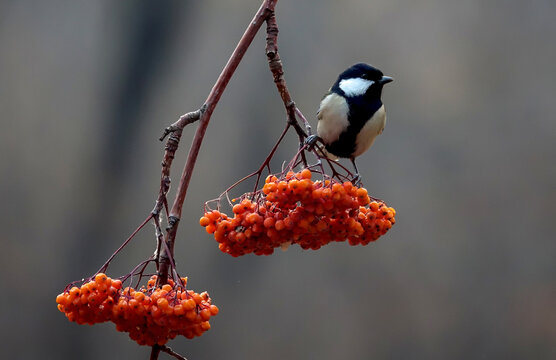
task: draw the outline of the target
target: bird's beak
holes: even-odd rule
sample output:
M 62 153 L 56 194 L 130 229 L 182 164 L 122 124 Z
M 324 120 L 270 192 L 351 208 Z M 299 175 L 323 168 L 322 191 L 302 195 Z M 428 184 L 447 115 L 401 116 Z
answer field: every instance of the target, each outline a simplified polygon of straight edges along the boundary
M 386 76 L 382 76 L 382 77 L 379 81 L 380 84 L 382 85 L 392 82 L 394 79 L 392 77 Z

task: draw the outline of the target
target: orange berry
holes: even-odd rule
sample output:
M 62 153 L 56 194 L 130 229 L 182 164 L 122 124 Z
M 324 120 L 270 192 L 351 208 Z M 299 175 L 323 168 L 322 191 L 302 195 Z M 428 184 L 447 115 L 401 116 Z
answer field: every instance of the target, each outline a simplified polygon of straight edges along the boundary
M 186 314 L 185 313 L 185 309 L 183 305 L 179 304 L 178 304 L 176 305 L 175 305 L 173 310 L 175 315 L 179 315 L 178 316 Z
M 266 187 L 266 191 L 269 191 L 264 193 L 269 193 L 274 192 L 278 189 L 278 185 L 276 183 L 272 182 L 273 183 L 266 184 L 263 189 L 263 191 Z
M 63 294 L 59 294 L 56 298 L 56 303 L 58 304 L 65 305 L 67 302 L 68 297 L 67 297 L 65 293 L 61 293 Z
M 262 222 L 262 218 L 259 214 L 255 213 L 250 213 L 252 214 L 247 215 L 246 219 L 248 223 L 253 224 L 260 222 Z
M 232 210 L 235 214 L 239 214 L 243 212 L 244 210 L 245 212 L 245 210 L 241 204 L 237 204 L 233 206 Z
M 213 224 L 211 224 L 207 226 L 206 225 L 205 229 L 207 233 L 212 234 L 216 231 L 216 226 Z
M 268 217 L 264 219 L 263 225 L 267 228 L 273 227 L 275 223 L 275 219 L 272 217 Z
M 209 308 L 206 308 L 202 310 L 201 309 L 200 314 L 201 318 L 206 321 L 210 319 L 211 315 L 211 312 Z
M 356 193 L 358 197 L 364 197 L 368 195 L 367 192 L 368 191 L 364 188 L 359 188 Z
M 191 310 L 195 308 L 196 304 L 195 300 L 192 298 L 188 298 L 190 299 L 185 300 L 185 302 L 182 302 L 182 304 L 185 310 L 187 311 Z
M 288 183 L 284 181 L 280 181 L 282 182 L 278 183 L 278 191 L 280 192 L 284 192 L 288 187 Z
M 190 321 L 194 321 L 197 317 L 197 312 L 194 310 L 190 310 L 185 312 L 185 317 Z
M 339 191 L 343 190 L 343 186 L 339 183 L 334 183 L 332 186 L 332 190 L 334 193 L 341 192 Z
M 108 277 L 103 273 L 98 273 L 95 277 L 95 282 L 99 284 L 105 283 L 108 279 Z
M 316 200 L 316 199 L 320 199 L 322 196 L 322 190 L 323 192 L 322 188 L 319 188 L 312 191 L 312 198 Z
M 285 227 L 289 229 L 293 228 L 295 224 L 292 218 L 288 216 L 283 221 Z
M 240 233 L 236 233 L 236 242 L 240 243 L 244 242 L 246 237 L 244 233 L 242 232 L 238 232 Z
M 214 210 L 210 212 L 205 214 L 205 216 L 209 218 L 209 220 L 213 221 L 217 221 L 221 217 L 221 213 L 218 210 Z
M 299 185 L 299 180 L 293 179 L 289 182 L 288 186 L 288 190 L 292 192 L 295 192 L 297 189 Z
M 307 219 L 303 218 L 298 222 L 297 226 L 302 229 L 308 229 L 310 224 L 309 225 L 309 221 Z
M 157 306 L 162 309 L 168 308 L 169 304 L 167 299 L 163 297 L 160 297 L 156 302 Z
M 201 217 L 199 222 L 201 226 L 205 227 L 209 225 L 211 222 L 211 221 L 208 217 L 204 216 L 202 217 Z
M 243 199 L 240 204 L 244 207 L 245 210 L 248 210 L 252 208 L 253 204 L 250 200 L 246 198 L 247 199 Z
M 321 221 L 317 222 L 316 227 L 317 231 L 321 232 L 327 229 L 328 227 L 325 221 L 323 220 L 319 220 Z
M 157 318 L 161 316 L 162 316 L 163 312 L 158 306 L 153 305 L 150 309 L 150 313 L 153 318 Z
M 301 178 L 306 179 L 311 179 L 312 174 L 310 170 L 309 169 L 306 169 L 302 170 L 300 174 L 301 176 Z
M 215 305 L 210 305 L 210 307 L 209 308 L 212 316 L 217 315 L 219 312 L 219 308 Z
M 194 300 L 196 304 L 200 304 L 201 303 L 203 299 L 201 295 L 197 293 L 193 293 L 193 300 Z
M 145 297 L 145 294 L 142 292 L 138 291 L 134 293 L 134 299 L 140 302 L 144 301 Z
M 116 280 L 112 280 L 111 284 L 112 288 L 113 286 L 114 288 L 119 290 L 120 289 L 122 284 L 121 280 L 117 279 Z
M 280 231 L 284 229 L 286 225 L 285 224 L 283 220 L 279 220 L 277 221 L 276 221 L 274 226 L 277 231 Z

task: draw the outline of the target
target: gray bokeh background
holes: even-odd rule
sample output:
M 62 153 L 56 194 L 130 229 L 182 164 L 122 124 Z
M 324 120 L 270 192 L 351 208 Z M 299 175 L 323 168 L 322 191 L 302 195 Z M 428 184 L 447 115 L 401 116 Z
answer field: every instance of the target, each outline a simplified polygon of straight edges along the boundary
M 370 62 L 397 79 L 383 91 L 389 117 L 385 132 L 358 162 L 367 189 L 397 209 L 397 224 L 382 240 L 363 248 L 334 243 L 315 252 L 292 248 L 269 257 L 246 256 L 237 260 L 223 254 L 198 224 L 203 203 L 261 164 L 284 125 L 285 116 L 264 57 L 264 34 L 257 36 L 214 113 L 193 177 L 175 249 L 179 269 L 196 291 L 208 290 L 221 309 L 209 332 L 195 340 L 178 339 L 169 344 L 189 359 L 556 359 L 556 67 L 556 4 L 553 0 L 508 1 L 385 1 L 281 0 L 278 4 L 279 44 L 287 81 L 296 103 L 312 122 L 320 98 L 341 70 L 358 61 Z M 110 324 L 78 327 L 56 310 L 54 298 L 68 282 L 93 273 L 150 212 L 157 194 L 163 146 L 157 139 L 164 127 L 202 103 L 259 4 L 257 0 L 201 1 L 0 1 L 0 171 L 3 295 L 0 299 L 2 357 L 6 359 L 101 359 L 148 358 L 149 349 L 138 346 Z M 146 230 L 113 262 L 109 275 L 121 275 L 152 253 L 153 229 Z M 195 126 L 186 129 L 173 172 L 176 184 Z M 293 133 L 277 152 L 278 163 L 291 158 L 297 143 Z

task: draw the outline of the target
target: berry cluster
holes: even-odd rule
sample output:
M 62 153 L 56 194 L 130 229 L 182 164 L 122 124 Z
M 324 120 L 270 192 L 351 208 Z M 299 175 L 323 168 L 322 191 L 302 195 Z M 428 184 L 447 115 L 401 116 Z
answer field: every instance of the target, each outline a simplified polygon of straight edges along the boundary
M 156 344 L 163 345 L 169 340 L 181 335 L 190 338 L 201 335 L 210 328 L 209 318 L 218 313 L 218 307 L 211 304 L 211 299 L 206 292 L 199 294 L 191 290 L 185 290 L 186 278 L 181 279 L 182 285 L 169 279 L 167 284 L 156 288 L 156 276 L 151 277 L 146 286 L 136 290 L 130 287 L 122 288 L 122 282 L 117 279 L 113 279 L 100 272 L 95 278 L 79 287 L 74 287 L 58 295 L 56 299 L 59 310 L 65 314 L 68 319 L 79 324 L 92 324 L 110 321 L 115 322 L 117 331 L 128 332 L 130 337 L 140 345 L 152 346 Z
M 219 245 L 220 250 L 233 256 L 239 256 L 250 253 L 258 255 L 269 255 L 278 247 L 286 247 L 293 242 L 303 248 L 316 250 L 332 241 L 348 241 L 350 245 L 366 244 L 377 239 L 388 231 L 395 222 L 395 210 L 380 201 L 371 201 L 366 189 L 358 187 L 349 182 L 340 182 L 335 180 L 311 181 L 312 174 L 310 170 L 305 169 L 298 173 L 288 172 L 282 181 L 273 175 L 268 176 L 262 191 L 265 196 L 261 196 L 258 202 L 246 198 L 233 207 L 233 218 L 217 210 L 207 211 L 200 220 L 200 224 L 209 234 L 213 234 Z

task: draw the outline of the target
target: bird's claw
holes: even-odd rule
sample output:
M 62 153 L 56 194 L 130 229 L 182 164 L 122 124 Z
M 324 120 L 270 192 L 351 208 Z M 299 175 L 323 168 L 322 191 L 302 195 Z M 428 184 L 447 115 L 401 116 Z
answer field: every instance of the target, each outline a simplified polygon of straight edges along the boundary
M 362 182 L 361 184 L 361 176 L 357 173 L 356 173 L 352 181 L 353 184 L 358 187 L 361 186 Z
M 316 135 L 310 135 L 305 139 L 304 143 L 309 149 L 312 148 L 319 139 L 320 138 Z

